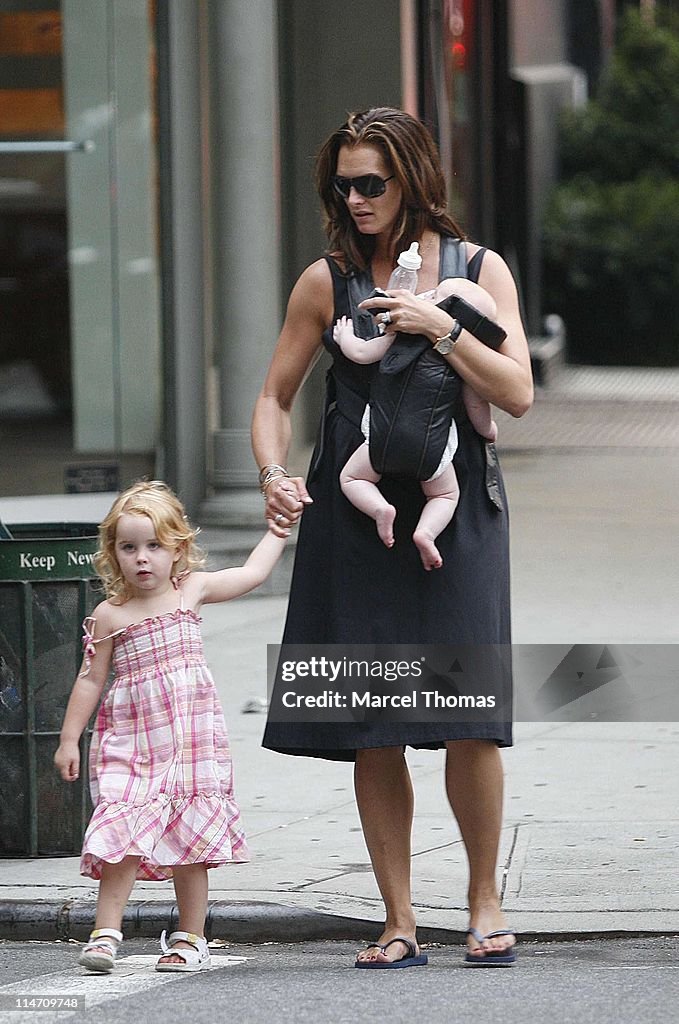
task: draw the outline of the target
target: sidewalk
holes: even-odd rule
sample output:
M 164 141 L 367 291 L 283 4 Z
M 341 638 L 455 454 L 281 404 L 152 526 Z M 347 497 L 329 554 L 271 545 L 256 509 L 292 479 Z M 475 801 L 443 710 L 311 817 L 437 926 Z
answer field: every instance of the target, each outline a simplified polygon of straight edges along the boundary
M 679 643 L 676 500 L 679 489 L 678 393 L 661 397 L 584 397 L 540 397 L 533 412 L 551 432 L 549 445 L 532 440 L 531 420 L 512 422 L 501 451 L 512 516 L 513 615 L 515 643 L 576 644 Z M 514 747 L 502 753 L 506 771 L 505 816 L 499 867 L 504 909 L 523 938 L 679 933 L 679 813 L 671 780 L 676 777 L 679 722 L 517 722 Z M 382 911 L 356 813 L 350 765 L 277 755 L 259 747 L 265 715 L 241 713 L 248 699 L 265 696 L 266 644 L 279 642 L 286 599 L 266 596 L 203 609 L 206 650 L 223 702 L 232 743 L 236 787 L 253 855 L 252 863 L 211 871 L 211 932 L 234 941 L 309 940 L 315 938 L 371 939 L 378 933 Z M 466 926 L 466 863 L 459 833 L 444 799 L 441 752 L 408 750 L 417 799 L 413 843 L 413 890 L 422 941 L 462 941 Z M 0 938 L 85 938 L 91 926 L 96 885 L 78 875 L 78 858 L 0 861 Z M 137 883 L 125 933 L 155 936 L 166 923 L 173 901 L 172 883 Z M 621 429 L 612 445 L 570 444 L 581 429 L 584 404 L 601 428 L 615 419 Z M 630 419 L 656 429 L 655 446 L 628 443 Z

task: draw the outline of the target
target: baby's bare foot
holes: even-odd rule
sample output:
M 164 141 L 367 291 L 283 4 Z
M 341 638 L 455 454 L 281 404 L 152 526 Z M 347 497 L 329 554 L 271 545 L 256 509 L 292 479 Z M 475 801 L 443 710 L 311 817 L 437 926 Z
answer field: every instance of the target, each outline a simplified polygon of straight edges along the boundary
M 421 529 L 417 529 L 413 535 L 413 540 L 419 551 L 424 569 L 428 571 L 435 569 L 441 568 L 443 564 L 443 560 L 434 542 L 435 539 L 431 533 Z
M 394 545 L 394 540 L 393 525 L 396 514 L 396 508 L 391 505 L 387 505 L 379 509 L 375 514 L 375 520 L 379 537 L 388 549 Z

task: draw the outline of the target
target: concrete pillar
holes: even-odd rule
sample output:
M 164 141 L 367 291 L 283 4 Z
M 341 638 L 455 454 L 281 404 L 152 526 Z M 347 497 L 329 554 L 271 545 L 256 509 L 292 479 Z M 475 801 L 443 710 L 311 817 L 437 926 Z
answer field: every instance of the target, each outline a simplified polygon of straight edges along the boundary
M 199 0 L 170 0 L 159 6 L 157 15 L 159 112 L 162 128 L 159 139 L 160 219 L 161 226 L 164 376 L 164 442 L 162 476 L 175 488 L 192 516 L 197 513 L 206 491 L 206 420 L 202 413 L 206 403 L 205 359 L 206 355 L 204 208 L 203 165 L 203 89 L 200 60 L 204 34 L 201 30 Z
M 277 120 L 276 17 L 274 0 L 208 0 L 210 53 L 212 146 L 211 150 L 212 242 L 214 269 L 214 341 L 218 380 L 218 428 L 212 433 L 212 484 L 216 493 L 202 505 L 202 521 L 223 526 L 263 525 L 261 501 L 257 485 L 257 470 L 250 447 L 250 424 L 254 403 L 261 385 L 281 323 L 280 302 L 277 176 Z
M 94 142 L 93 148 L 68 154 L 67 180 L 74 415 L 74 449 L 80 452 L 141 453 L 150 456 L 158 442 L 160 375 L 155 175 L 151 122 L 152 93 L 149 58 L 149 26 L 146 8 L 135 0 L 96 0 L 84 5 L 77 0 L 63 0 L 65 104 L 68 140 Z

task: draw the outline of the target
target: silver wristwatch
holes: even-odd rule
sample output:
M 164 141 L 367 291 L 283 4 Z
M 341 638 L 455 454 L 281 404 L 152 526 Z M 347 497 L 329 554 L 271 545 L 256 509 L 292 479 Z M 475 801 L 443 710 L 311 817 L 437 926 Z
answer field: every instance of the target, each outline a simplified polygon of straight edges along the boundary
M 435 351 L 445 356 L 452 352 L 462 330 L 462 326 L 456 319 L 453 326 L 449 332 L 442 337 L 437 338 L 433 347 Z

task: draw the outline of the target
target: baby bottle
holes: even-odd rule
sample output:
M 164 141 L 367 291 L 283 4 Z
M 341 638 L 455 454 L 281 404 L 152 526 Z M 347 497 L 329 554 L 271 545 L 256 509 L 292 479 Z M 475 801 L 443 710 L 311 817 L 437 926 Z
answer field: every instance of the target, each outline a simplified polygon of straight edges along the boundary
M 419 253 L 419 243 L 416 241 L 411 244 L 409 249 L 400 254 L 397 261 L 397 266 L 392 273 L 386 289 L 404 289 L 416 294 L 417 287 L 418 272 L 422 264 L 422 258 Z

